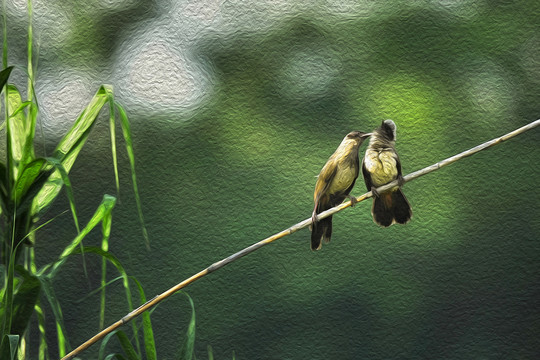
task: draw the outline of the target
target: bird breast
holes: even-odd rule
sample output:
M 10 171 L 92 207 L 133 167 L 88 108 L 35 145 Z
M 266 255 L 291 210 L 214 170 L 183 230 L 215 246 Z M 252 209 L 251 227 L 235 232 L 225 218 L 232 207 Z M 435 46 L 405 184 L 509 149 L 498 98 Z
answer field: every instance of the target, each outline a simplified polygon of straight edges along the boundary
M 338 169 L 333 179 L 329 189 L 329 193 L 338 193 L 343 192 L 349 188 L 358 175 L 358 170 L 354 166 L 350 166 L 350 164 L 345 163 L 341 163 L 338 167 Z
M 374 186 L 378 187 L 388 183 L 396 179 L 398 174 L 396 159 L 392 150 L 375 150 L 367 149 L 365 157 L 364 164 L 371 176 L 371 181 Z

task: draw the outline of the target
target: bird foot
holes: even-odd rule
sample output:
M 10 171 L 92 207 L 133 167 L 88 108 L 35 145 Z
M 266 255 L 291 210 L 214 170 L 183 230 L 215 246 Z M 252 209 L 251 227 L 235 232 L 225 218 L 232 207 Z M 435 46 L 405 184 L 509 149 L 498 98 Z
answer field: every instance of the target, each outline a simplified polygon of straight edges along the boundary
M 372 185 L 371 190 L 373 197 L 377 198 L 381 195 L 380 194 L 375 187 L 374 188 Z
M 314 211 L 312 214 L 312 224 L 314 225 L 318 223 L 319 221 L 319 220 L 316 213 Z
M 354 207 L 358 201 L 357 201 L 356 197 L 349 195 L 348 196 L 349 200 L 350 198 L 351 203 L 351 207 Z

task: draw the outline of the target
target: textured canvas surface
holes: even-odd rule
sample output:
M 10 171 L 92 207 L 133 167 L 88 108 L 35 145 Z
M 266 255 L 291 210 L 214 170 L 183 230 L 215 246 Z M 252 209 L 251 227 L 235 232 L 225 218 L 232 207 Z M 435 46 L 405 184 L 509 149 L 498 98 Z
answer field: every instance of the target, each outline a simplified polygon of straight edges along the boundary
M 315 176 L 349 130 L 371 131 L 387 118 L 397 123 L 397 147 L 405 175 L 538 119 L 540 115 L 540 34 L 537 29 L 539 6 L 530 1 L 223 1 L 123 1 L 34 1 L 34 19 L 39 58 L 36 89 L 41 106 L 43 147 L 51 149 L 102 83 L 112 84 L 132 123 L 139 188 L 151 243 L 148 251 L 142 238 L 124 152 L 120 151 L 121 193 L 114 214 L 110 250 L 141 283 L 149 298 L 232 253 L 311 216 Z M 205 359 L 210 344 L 216 358 L 258 359 L 530 359 L 540 357 L 540 289 L 539 130 L 535 130 L 405 185 L 414 215 L 409 225 L 378 228 L 370 217 L 371 200 L 335 215 L 332 241 L 317 252 L 310 251 L 308 229 L 284 238 L 185 288 L 194 301 L 197 319 L 196 358 Z M 98 295 L 85 297 L 99 286 L 101 261 L 86 255 L 87 279 L 80 259 L 72 259 L 56 280 L 71 345 L 75 346 L 97 333 Z M 115 193 L 108 134 L 104 116 L 71 173 L 82 223 L 88 220 L 104 193 Z M 177 295 L 159 306 L 152 314 L 159 358 L 170 359 L 179 348 L 191 313 L 188 301 Z M 65 214 L 37 234 L 36 254 L 45 262 L 52 261 L 51 244 L 67 243 L 76 234 L 70 218 Z M 24 33 L 26 18 L 25 1 L 7 1 L 11 62 L 24 64 Z M 107 318 L 110 324 L 128 313 L 119 281 L 109 286 Z M 54 214 L 69 208 L 64 196 L 56 201 Z M 86 359 L 97 358 L 98 345 L 81 356 Z M 360 178 L 351 194 L 366 192 Z M 100 243 L 98 230 L 87 240 L 89 245 Z

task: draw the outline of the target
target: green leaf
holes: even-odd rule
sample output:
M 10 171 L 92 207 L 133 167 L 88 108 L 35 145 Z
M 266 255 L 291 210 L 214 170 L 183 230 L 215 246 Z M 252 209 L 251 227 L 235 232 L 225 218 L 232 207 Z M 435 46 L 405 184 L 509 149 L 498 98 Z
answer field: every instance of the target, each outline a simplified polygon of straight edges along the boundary
M 112 216 L 112 209 L 114 208 L 116 201 L 115 197 L 108 195 L 104 195 L 103 199 L 90 220 L 84 228 L 80 232 L 64 250 L 58 259 L 54 263 L 44 266 L 39 272 L 39 274 L 44 274 L 47 270 L 51 269 L 50 274 L 53 276 L 71 254 L 75 252 L 77 248 L 86 235 L 98 225 L 104 219 Z
M 16 109 L 13 112 L 10 116 L 12 116 L 12 117 L 17 115 L 21 112 L 26 108 L 34 104 L 30 101 L 23 101 L 20 106 Z
M 157 360 L 157 354 L 155 344 L 155 342 L 151 320 L 151 316 L 149 311 L 147 311 L 142 314 L 144 340 L 146 355 L 146 360 Z M 131 278 L 136 284 L 138 288 L 140 299 L 141 304 L 146 303 L 146 299 L 144 291 L 141 285 L 138 280 L 132 277 Z
M 112 94 L 112 88 L 104 85 L 99 90 L 75 122 L 71 129 L 66 133 L 57 146 L 53 156 L 56 159 L 61 163 L 66 173 L 69 173 L 80 151 L 84 145 L 96 120 L 99 113 L 103 107 L 110 99 L 110 94 Z M 62 176 L 59 171 L 56 171 L 50 176 L 48 181 L 35 199 L 32 209 L 32 214 L 39 214 L 47 208 L 57 196 L 63 184 L 60 180 Z
M 1 349 L 0 350 L 0 357 L 3 359 L 8 359 L 13 360 L 17 359 L 18 346 L 19 340 L 19 335 L 7 334 L 3 337 L 3 343 L 5 347 Z
M 122 331 L 121 330 L 116 333 L 116 334 L 122 348 L 127 357 L 127 359 L 132 360 L 139 360 L 139 357 L 133 346 L 130 341 L 128 336 Z
M 100 303 L 100 328 L 104 328 L 105 318 L 105 305 L 106 295 L 107 271 L 107 263 L 105 258 L 102 259 L 101 287 L 102 287 Z M 103 218 L 102 223 L 102 240 L 101 249 L 105 252 L 109 251 L 108 250 L 109 243 L 108 243 L 111 231 L 112 223 L 112 215 Z
M 39 163 L 44 159 L 37 159 L 26 166 L 21 173 L 20 180 L 16 182 L 14 190 L 15 192 L 13 198 L 16 202 L 16 215 L 19 216 L 23 213 L 28 213 L 35 197 L 43 187 L 48 180 L 48 178 L 55 169 L 48 169 L 44 167 L 39 167 Z M 74 203 L 71 207 L 73 214 L 74 208 Z M 71 205 L 72 197 L 68 196 Z M 28 166 L 34 167 L 26 171 Z M 72 187 L 69 187 L 68 195 L 70 192 Z M 75 219 L 77 215 L 73 215 Z M 34 220 L 35 216 L 31 218 Z M 78 226 L 77 222 L 74 223 Z
M 69 202 L 73 218 L 77 231 L 78 232 L 80 231 L 79 226 L 77 214 L 75 206 L 75 201 L 72 188 L 71 183 L 69 179 L 68 172 L 63 165 L 58 159 L 49 157 L 45 159 L 49 164 L 53 165 L 57 172 L 60 174 L 62 181 L 66 188 L 66 192 Z
M 182 347 L 179 354 L 178 359 L 183 360 L 191 360 L 193 357 L 194 348 L 195 340 L 195 329 L 196 325 L 195 318 L 195 310 L 193 301 L 190 296 L 184 293 L 187 297 L 190 303 L 192 314 L 188 327 L 186 334 L 186 338 Z
M 10 66 L 0 71 L 0 93 L 7 82 L 11 72 L 13 70 L 13 66 Z
M 128 275 L 118 259 L 112 254 L 108 252 L 104 251 L 98 247 L 84 247 L 83 249 L 77 248 L 73 249 L 72 255 L 82 253 L 93 253 L 98 255 L 109 261 L 112 265 L 116 267 L 121 276 L 123 280 L 123 286 L 125 290 L 126 296 L 126 302 L 128 305 L 128 310 L 133 312 L 133 306 L 131 296 L 131 291 L 129 285 L 129 279 Z M 133 321 L 132 323 L 132 327 L 137 348 L 139 348 L 139 342 L 137 332 L 137 327 Z M 140 285 L 135 279 L 138 285 Z
M 140 222 L 142 227 L 143 234 L 146 244 L 147 248 L 149 248 L 149 239 L 145 224 L 143 215 L 141 202 L 139 194 L 136 176 L 135 167 L 135 158 L 133 148 L 130 126 L 128 118 L 126 112 L 120 104 L 116 104 L 118 110 L 120 115 L 121 122 L 123 134 L 126 145 L 126 149 L 131 168 L 132 179 L 133 189 L 135 194 L 135 198 Z
M 41 173 L 43 176 L 41 170 L 46 161 L 44 158 L 39 158 L 34 160 L 22 168 L 22 170 L 15 183 L 13 190 L 13 195 L 12 197 L 18 205 L 20 203 L 20 199 L 25 195 L 28 190 Z M 47 179 L 45 178 L 43 182 Z
M 40 282 L 46 298 L 52 310 L 54 315 L 57 332 L 58 349 L 60 357 L 63 357 L 66 353 L 66 347 L 70 348 L 69 344 L 68 339 L 65 334 L 67 334 L 65 329 L 61 307 L 57 297 L 56 297 L 52 283 L 52 277 L 48 275 L 43 276 L 37 276 Z
M 27 154 L 24 153 L 25 146 L 25 142 L 27 138 L 27 133 L 29 126 L 27 123 L 27 119 L 24 113 L 19 111 L 15 115 L 11 115 L 22 106 L 22 100 L 19 90 L 13 85 L 8 85 L 7 88 L 8 107 L 7 130 L 8 152 L 8 159 L 10 162 L 8 169 L 11 175 L 9 180 L 13 181 L 17 178 L 19 169 L 20 167 L 24 166 Z
M 37 316 L 38 325 L 39 331 L 39 353 L 38 358 L 43 359 L 48 358 L 48 351 L 46 335 L 46 330 L 45 317 L 42 309 L 39 303 L 35 307 L 35 312 Z
M 106 356 L 105 355 L 106 348 L 111 338 L 115 335 L 118 330 L 115 330 L 105 336 L 101 342 L 100 347 L 98 353 L 98 360 L 102 360 L 110 358 L 112 358 L 111 355 L 113 356 L 116 354 L 110 354 Z
M 22 280 L 17 287 L 13 301 L 13 319 L 11 333 L 22 336 L 27 326 L 34 311 L 34 309 L 39 297 L 41 286 L 39 279 L 27 271 L 25 268 L 17 264 L 16 269 L 17 273 L 22 276 Z

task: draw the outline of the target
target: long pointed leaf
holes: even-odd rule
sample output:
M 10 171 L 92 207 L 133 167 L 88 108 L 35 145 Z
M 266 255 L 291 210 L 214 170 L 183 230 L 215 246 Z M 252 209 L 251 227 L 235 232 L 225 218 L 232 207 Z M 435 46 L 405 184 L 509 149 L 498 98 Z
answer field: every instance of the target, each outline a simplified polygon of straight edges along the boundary
M 26 102 L 22 102 L 20 106 L 14 111 L 12 112 L 10 116 L 13 116 L 11 117 L 18 115 L 25 109 L 31 105 L 33 104 L 33 103 L 29 101 L 24 101 Z
M 191 360 L 193 357 L 194 348 L 195 340 L 195 329 L 196 325 L 195 318 L 195 310 L 193 301 L 190 296 L 184 293 L 187 297 L 190 303 L 192 314 L 190 322 L 189 321 L 188 328 L 186 334 L 186 338 L 182 347 L 179 354 L 178 359 L 183 360 Z
M 122 331 L 118 331 L 116 334 L 121 346 L 124 351 L 124 352 L 129 360 L 139 360 L 139 357 L 133 346 L 130 341 L 128 336 Z
M 78 155 L 86 141 L 99 113 L 103 107 L 109 100 L 109 95 L 113 89 L 107 86 L 102 86 L 78 118 L 72 127 L 60 141 L 54 153 L 53 157 L 59 160 L 68 174 Z M 32 212 L 34 214 L 38 214 L 48 207 L 58 194 L 63 184 L 60 180 L 62 175 L 58 172 L 54 172 L 49 178 L 49 180 L 42 190 L 35 199 Z
M 104 257 L 102 260 L 102 277 L 101 281 L 102 287 L 100 303 L 100 329 L 104 328 L 105 316 L 106 285 L 107 269 L 107 262 Z M 102 221 L 102 241 L 101 248 L 104 252 L 108 252 L 108 242 L 110 237 L 112 222 L 112 213 L 111 216 L 104 217 Z
M 104 251 L 100 248 L 96 247 L 84 247 L 83 249 L 77 248 L 73 250 L 72 254 L 85 253 L 93 253 L 98 255 L 109 261 L 113 266 L 117 269 L 121 276 L 123 281 L 123 285 L 126 295 L 126 301 L 128 306 L 128 310 L 131 311 L 134 309 L 133 306 L 131 292 L 129 284 L 129 280 L 130 278 L 118 259 L 113 255 L 109 252 Z M 137 332 L 137 327 L 135 322 L 131 322 L 135 341 L 137 349 L 141 349 L 140 348 Z M 137 281 L 135 282 L 139 285 Z
M 39 279 L 46 298 L 52 310 L 54 315 L 57 332 L 58 349 L 60 357 L 63 357 L 66 353 L 66 347 L 69 347 L 68 338 L 64 335 L 67 334 L 65 329 L 61 307 L 57 297 L 56 297 L 52 283 L 52 278 L 49 276 L 38 276 Z
M 9 170 L 11 175 L 11 181 L 15 181 L 18 175 L 19 168 L 25 165 L 25 157 L 29 154 L 25 154 L 25 144 L 27 137 L 27 133 L 29 126 L 24 112 L 18 112 L 14 115 L 11 114 L 21 107 L 23 102 L 19 90 L 13 85 L 7 85 L 8 97 L 8 109 L 9 115 L 7 119 L 7 123 L 8 157 L 11 162 Z
M 114 208 L 116 201 L 115 197 L 108 195 L 104 195 L 103 199 L 90 220 L 75 238 L 64 250 L 57 261 L 42 268 L 37 274 L 43 274 L 51 268 L 50 275 L 54 276 L 55 272 L 61 267 L 66 260 L 68 256 L 75 252 L 77 248 L 86 235 L 100 223 L 105 218 L 111 216 L 112 209 Z
M 141 202 L 139 194 L 136 176 L 135 167 L 135 158 L 134 154 L 129 121 L 126 113 L 122 106 L 116 103 L 117 108 L 119 112 L 120 116 L 124 139 L 126 144 L 126 149 L 131 168 L 132 181 L 139 218 L 142 228 L 143 234 L 146 244 L 147 248 L 149 248 L 149 239 L 145 224 L 143 215 Z
M 40 174 L 40 171 L 47 160 L 39 158 L 34 160 L 25 166 L 22 170 L 19 177 L 18 177 L 13 189 L 12 200 L 13 198 L 18 205 L 22 197 L 28 190 L 33 183 Z
M 73 153 L 87 133 L 87 130 L 93 126 L 98 115 L 104 105 L 109 101 L 109 97 L 112 92 L 112 87 L 103 84 L 100 88 L 87 107 L 86 107 L 78 118 L 73 126 L 60 141 L 55 151 L 55 154 L 60 154 L 59 158 L 64 161 L 66 157 Z M 65 168 L 69 170 L 69 166 Z
M 80 231 L 79 226 L 77 214 L 75 206 L 75 201 L 72 188 L 71 183 L 69 179 L 68 172 L 63 165 L 58 159 L 54 158 L 46 158 L 46 161 L 50 164 L 52 164 L 61 177 L 62 181 L 66 188 L 66 193 L 68 197 L 69 202 L 73 218 L 77 231 L 78 232 Z
M 115 104 L 112 91 L 108 95 L 109 101 L 109 126 L 110 130 L 111 146 L 113 165 L 115 177 L 116 189 L 119 194 L 120 188 L 119 182 L 118 167 L 117 155 L 116 148 L 116 137 Z
M 142 314 L 143 326 L 144 340 L 146 355 L 146 360 L 157 360 L 157 354 L 155 344 L 155 342 L 151 320 L 151 315 L 149 311 L 147 311 Z M 146 303 L 146 299 L 144 291 L 141 285 L 137 279 L 130 277 L 136 284 L 138 288 L 140 297 L 140 303 L 142 304 Z
M 109 358 L 110 355 L 114 355 L 115 354 L 111 354 L 107 356 L 105 356 L 105 354 L 106 348 L 111 338 L 116 334 L 117 330 L 114 331 L 106 335 L 101 342 L 100 347 L 98 353 L 98 360 L 103 360 L 107 358 Z
M 39 349 L 38 356 L 39 360 L 43 360 L 47 357 L 48 359 L 48 350 L 46 338 L 46 333 L 45 316 L 43 311 L 39 303 L 35 307 L 35 311 L 37 316 L 39 332 Z

